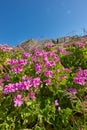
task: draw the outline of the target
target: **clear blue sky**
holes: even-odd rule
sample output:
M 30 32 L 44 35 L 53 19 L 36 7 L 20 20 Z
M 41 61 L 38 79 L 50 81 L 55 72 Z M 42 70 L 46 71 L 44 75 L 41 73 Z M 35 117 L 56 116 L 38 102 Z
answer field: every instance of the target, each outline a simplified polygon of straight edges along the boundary
M 33 38 L 38 39 L 49 38 L 55 38 L 64 36 L 68 35 L 77 34 L 79 33 L 80 34 L 83 28 L 87 29 L 87 0 L 0 0 L 0 44 L 4 44 L 7 43 L 10 45 L 16 45 L 24 41 L 25 40 Z

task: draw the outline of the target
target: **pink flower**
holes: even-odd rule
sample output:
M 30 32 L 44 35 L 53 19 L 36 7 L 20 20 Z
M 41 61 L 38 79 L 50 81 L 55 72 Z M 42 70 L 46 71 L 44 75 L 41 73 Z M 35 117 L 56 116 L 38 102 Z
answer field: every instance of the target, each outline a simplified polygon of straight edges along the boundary
M 36 88 L 40 85 L 41 81 L 39 77 L 35 78 L 34 78 L 32 82 L 32 83 L 34 87 L 35 88 Z
M 33 92 L 29 92 L 29 97 L 33 100 L 37 99 L 36 98 L 35 93 Z
M 23 54 L 23 58 L 26 58 L 31 56 L 32 54 L 25 52 Z
M 11 46 L 10 48 L 7 44 L 3 45 L 0 45 L 0 49 L 4 52 L 7 51 L 12 50 Z
M 16 89 L 13 83 L 9 83 L 8 85 L 5 85 L 3 90 L 4 94 L 8 94 L 9 93 L 17 91 L 16 90 Z
M 85 78 L 86 77 L 87 79 L 87 70 L 86 68 L 83 72 Z
M 65 74 L 64 76 L 63 74 L 60 78 L 61 80 L 65 80 L 66 78 Z
M 32 77 L 27 80 L 27 81 L 29 88 L 32 86 L 33 86 L 33 78 Z
M 37 48 L 34 53 L 34 56 L 39 57 L 37 56 L 41 57 L 42 56 L 42 52 L 40 52 Z
M 49 43 L 45 45 L 46 48 L 50 48 L 54 45 L 53 44 Z
M 41 72 L 41 67 L 40 63 L 36 63 L 35 66 L 35 68 L 36 74 L 40 74 Z
M 18 66 L 12 69 L 14 73 L 19 73 L 23 71 L 22 67 L 20 66 Z
M 36 56 L 33 55 L 32 57 L 32 61 L 36 61 Z
M 56 69 L 56 73 L 59 73 L 61 71 L 58 69 Z
M 60 106 L 59 105 L 57 98 L 54 102 L 55 107 L 56 106 Z
M 27 81 L 23 81 L 22 84 L 22 89 L 24 90 L 28 90 L 29 88 L 28 82 Z
M 55 61 L 48 61 L 46 64 L 47 67 L 51 67 L 55 65 Z
M 55 59 L 57 58 L 55 53 L 50 51 L 48 51 L 47 54 L 48 57 L 51 57 Z
M 81 67 L 79 67 L 76 75 L 78 76 L 76 77 L 83 77 L 83 71 Z
M 43 55 L 43 62 L 49 63 L 47 62 L 49 62 L 48 59 L 47 55 Z
M 18 62 L 19 65 L 26 65 L 27 64 L 27 60 L 25 59 L 19 59 Z
M 27 75 L 23 75 L 25 76 L 22 76 L 22 80 L 24 81 L 28 80 L 28 76 Z
M 69 88 L 67 89 L 71 94 L 75 94 L 73 95 L 77 94 L 77 90 L 74 88 Z
M 21 100 L 22 97 L 19 93 L 18 95 L 14 97 L 13 102 L 14 100 L 14 104 L 15 108 L 16 106 L 20 107 L 23 103 L 22 98 Z
M 14 65 L 18 64 L 18 60 L 16 59 L 11 59 L 13 60 L 9 60 L 6 62 L 10 65 Z
M 23 82 L 20 82 L 15 84 L 16 88 L 16 90 L 23 90 Z
M 75 85 L 76 84 L 85 85 L 85 78 L 83 77 L 75 77 L 74 80 Z
M 7 75 L 2 78 L 3 82 L 8 80 L 9 78 L 9 76 Z
M 44 81 L 47 87 L 50 83 L 50 79 L 48 79 Z
M 53 74 L 52 71 L 48 70 L 46 70 L 45 73 L 44 73 L 46 77 L 52 78 Z
M 73 80 L 75 84 L 85 85 L 84 84 L 86 83 L 87 77 L 87 70 L 85 70 L 87 69 L 83 70 L 79 67 L 77 72 L 76 75 L 76 76 Z
M 62 110 L 61 109 L 60 105 L 59 107 L 58 105 L 58 111 Z
M 61 47 L 58 48 L 58 49 L 61 55 L 62 54 L 66 54 L 66 49 L 65 49 Z
M 76 45 L 80 47 L 80 48 L 84 48 L 85 47 L 84 44 L 85 43 L 77 42 L 73 44 Z

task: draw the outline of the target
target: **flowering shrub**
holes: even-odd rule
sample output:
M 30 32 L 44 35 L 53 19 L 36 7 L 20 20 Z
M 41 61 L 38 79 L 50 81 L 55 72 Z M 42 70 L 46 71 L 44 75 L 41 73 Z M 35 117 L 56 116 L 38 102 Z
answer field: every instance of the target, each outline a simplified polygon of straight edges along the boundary
M 1 113 L 0 120 L 0 130 L 13 130 L 24 129 L 28 128 L 32 130 L 70 130 L 87 129 L 87 87 L 87 47 L 85 39 L 84 41 L 79 41 L 71 44 L 67 44 L 63 47 L 55 48 L 54 50 L 54 46 L 50 44 L 46 45 L 44 50 L 40 51 L 36 48 L 32 54 L 20 51 L 14 52 L 7 46 L 0 46 L 0 58 L 2 63 L 10 68 L 7 73 L 1 71 L 0 76 L 0 115 Z

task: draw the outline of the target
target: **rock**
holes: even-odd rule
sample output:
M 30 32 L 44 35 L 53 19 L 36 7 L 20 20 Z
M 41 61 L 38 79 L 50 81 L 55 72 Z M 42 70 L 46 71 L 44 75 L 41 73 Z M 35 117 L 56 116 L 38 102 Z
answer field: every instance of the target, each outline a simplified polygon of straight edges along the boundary
M 54 44 L 58 44 L 58 39 L 52 39 L 52 41 Z
M 57 39 L 58 43 L 64 43 L 65 39 L 64 41 L 64 36 L 63 38 L 59 38 Z
M 64 42 L 69 42 L 70 40 L 70 36 L 66 36 L 68 37 L 64 37 Z

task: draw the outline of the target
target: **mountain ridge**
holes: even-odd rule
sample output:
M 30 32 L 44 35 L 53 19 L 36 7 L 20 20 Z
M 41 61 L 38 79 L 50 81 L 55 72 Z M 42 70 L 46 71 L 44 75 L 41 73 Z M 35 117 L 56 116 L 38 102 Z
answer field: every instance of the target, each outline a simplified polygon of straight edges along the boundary
M 82 39 L 83 38 L 87 38 L 87 35 L 81 36 L 76 35 L 74 36 L 68 36 L 59 38 L 47 39 L 40 40 L 32 39 L 27 40 L 23 42 L 19 45 L 18 45 L 15 47 L 14 48 L 19 50 L 20 48 L 22 51 L 31 52 L 36 48 L 43 49 L 46 44 L 50 43 L 56 46 L 61 46 L 65 43 L 68 43 L 72 41 L 76 41 Z
M 58 38 L 49 39 L 37 40 L 33 39 L 27 40 L 23 42 L 19 45 L 18 44 L 17 48 L 21 48 L 23 50 L 27 52 L 31 52 L 36 48 L 42 49 L 47 43 L 50 43 L 57 46 L 57 45 L 61 45 L 65 43 L 69 42 L 73 40 L 77 40 L 81 38 L 80 36 L 76 35 L 74 36 L 69 36 Z

